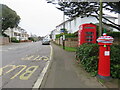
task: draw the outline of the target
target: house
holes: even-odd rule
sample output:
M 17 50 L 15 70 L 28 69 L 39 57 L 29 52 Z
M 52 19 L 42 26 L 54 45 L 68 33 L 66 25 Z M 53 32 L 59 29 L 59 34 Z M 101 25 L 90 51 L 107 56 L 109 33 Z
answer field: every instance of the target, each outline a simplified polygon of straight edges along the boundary
M 16 37 L 17 40 L 22 40 L 20 41 L 27 40 L 28 40 L 29 34 L 28 36 L 27 31 L 18 26 L 19 27 L 14 28 L 10 29 L 12 28 L 8 28 L 7 31 L 6 29 L 4 33 L 6 34 L 11 38 L 12 37 Z
M 100 22 L 93 16 L 88 16 L 90 17 L 83 17 L 85 18 L 77 17 L 73 18 L 75 19 L 70 19 L 66 21 L 65 22 L 60 24 L 57 26 L 56 27 L 57 31 L 60 31 L 61 27 L 62 29 L 65 24 L 65 27 L 69 33 L 73 33 L 77 31 L 78 31 L 79 28 L 78 28 L 81 24 L 90 23 L 96 24 Z M 114 20 L 118 18 L 108 15 L 104 15 L 104 17 L 105 17 L 109 20 L 113 22 L 114 22 L 116 21 Z M 109 24 L 109 22 L 107 20 L 103 19 L 103 21 Z M 109 29 L 114 31 L 116 29 L 113 28 L 109 28 Z
M 60 31 L 57 31 L 57 29 L 53 29 L 55 30 L 51 31 L 51 38 L 54 42 L 56 38 L 57 33 L 58 34 L 60 34 Z M 61 28 L 61 27 L 60 26 L 60 28 Z M 59 29 L 58 28 L 58 30 L 59 30 Z

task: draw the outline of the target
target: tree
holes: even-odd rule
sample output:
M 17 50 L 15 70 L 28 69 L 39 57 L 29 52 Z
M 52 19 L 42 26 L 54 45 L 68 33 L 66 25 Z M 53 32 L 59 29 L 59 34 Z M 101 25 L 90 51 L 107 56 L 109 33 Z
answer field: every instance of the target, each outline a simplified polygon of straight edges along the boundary
M 20 21 L 20 16 L 18 16 L 16 12 L 8 7 L 8 6 L 1 4 L 0 3 L 0 7 L 2 7 L 2 12 L 0 12 L 0 16 L 2 13 L 2 17 L 0 19 L 0 23 L 2 23 L 2 32 L 1 32 L 3 36 L 5 30 L 9 28 L 12 28 L 17 27 Z
M 98 2 L 59 2 L 56 4 L 60 6 L 56 8 L 64 12 L 64 14 L 70 17 L 71 18 L 79 17 L 80 16 L 82 18 L 92 16 L 98 19 L 99 21 L 98 15 L 99 17 L 99 12 L 100 6 Z M 119 13 L 120 15 L 120 9 L 119 11 L 120 7 L 120 2 L 103 2 L 103 7 L 105 10 L 109 10 L 111 12 Z M 105 17 L 104 16 L 103 14 L 102 18 L 103 18 L 112 24 L 108 24 L 104 22 L 102 23 L 104 24 L 111 27 L 118 29 L 120 32 L 120 25 L 116 24 Z M 52 3 L 54 2 L 49 2 Z M 97 15 L 94 15 L 95 14 Z

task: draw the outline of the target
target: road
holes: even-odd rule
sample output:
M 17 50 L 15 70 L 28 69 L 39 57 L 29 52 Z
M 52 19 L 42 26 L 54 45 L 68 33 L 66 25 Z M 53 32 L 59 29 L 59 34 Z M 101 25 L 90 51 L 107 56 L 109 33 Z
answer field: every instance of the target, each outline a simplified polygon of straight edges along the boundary
M 27 43 L 14 43 L 6 45 L 0 46 L 0 51 L 2 58 L 0 62 L 3 64 L 0 67 L 0 78 L 1 82 L 0 83 L 2 84 L 2 88 L 32 88 L 38 86 L 39 84 L 40 83 L 38 79 L 41 79 L 41 72 L 43 77 L 43 69 L 45 74 L 45 70 L 44 70 L 49 63 L 51 56 L 51 45 L 42 45 L 41 42 L 29 42 Z

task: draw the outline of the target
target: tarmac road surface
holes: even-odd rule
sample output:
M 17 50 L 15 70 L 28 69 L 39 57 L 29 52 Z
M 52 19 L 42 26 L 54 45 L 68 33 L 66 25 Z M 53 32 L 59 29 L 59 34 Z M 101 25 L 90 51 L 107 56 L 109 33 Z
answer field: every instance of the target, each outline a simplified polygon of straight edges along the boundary
M 2 58 L 0 60 L 0 79 L 1 87 L 4 88 L 31 88 L 35 87 L 35 88 L 39 87 L 40 83 L 40 81 L 38 84 L 38 79 L 42 79 L 44 75 L 43 74 L 45 72 L 46 64 L 48 67 L 49 62 L 51 58 L 51 45 L 42 45 L 40 41 L 39 42 L 35 42 L 21 43 L 14 43 L 6 45 L 0 46 L 0 53 Z M 41 78 L 41 74 L 42 72 L 42 77 Z M 44 69 L 44 72 L 43 71 Z

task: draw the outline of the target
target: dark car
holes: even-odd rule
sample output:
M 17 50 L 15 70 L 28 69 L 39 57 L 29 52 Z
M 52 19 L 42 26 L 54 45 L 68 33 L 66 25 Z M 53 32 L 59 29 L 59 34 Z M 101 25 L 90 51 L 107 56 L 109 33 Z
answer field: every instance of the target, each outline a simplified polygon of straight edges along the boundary
M 50 40 L 48 39 L 43 39 L 42 41 L 42 45 L 50 45 Z

